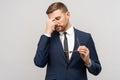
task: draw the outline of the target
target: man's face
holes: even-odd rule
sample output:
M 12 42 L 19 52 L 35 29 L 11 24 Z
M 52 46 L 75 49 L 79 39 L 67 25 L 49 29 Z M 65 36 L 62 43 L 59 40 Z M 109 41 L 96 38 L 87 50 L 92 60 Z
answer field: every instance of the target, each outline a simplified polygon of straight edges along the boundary
M 51 19 L 55 22 L 56 26 L 55 24 L 55 30 L 59 32 L 61 32 L 66 31 L 69 26 L 68 27 L 69 19 L 70 15 L 69 12 L 67 12 L 65 13 L 60 10 L 57 10 L 53 12 L 49 14 L 48 15 L 49 19 Z

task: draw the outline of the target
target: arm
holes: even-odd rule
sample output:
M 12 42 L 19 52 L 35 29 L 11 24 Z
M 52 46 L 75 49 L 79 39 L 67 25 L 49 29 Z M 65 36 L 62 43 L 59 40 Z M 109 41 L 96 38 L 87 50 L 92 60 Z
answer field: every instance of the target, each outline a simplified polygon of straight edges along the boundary
M 53 31 L 54 31 L 55 23 L 53 19 L 48 19 L 47 24 L 46 22 L 46 26 L 45 35 L 42 35 L 38 44 L 37 50 L 36 53 L 34 60 L 35 65 L 39 67 L 44 67 L 47 63 L 48 59 L 49 47 L 50 37 Z
M 91 60 L 91 64 L 92 64 L 89 68 L 88 66 L 88 71 L 93 74 L 96 75 L 97 75 L 101 72 L 101 68 L 102 68 L 97 54 L 93 40 L 90 34 L 90 37 L 87 42 L 87 46 L 89 50 L 89 55 Z
M 48 59 L 48 53 L 49 45 L 50 37 L 48 37 L 44 35 L 42 35 L 38 44 L 37 51 L 36 49 L 36 54 L 34 58 L 34 62 L 36 66 L 40 67 L 44 67 L 47 63 Z
M 91 36 L 90 34 L 87 40 L 85 45 L 81 46 L 78 47 L 78 50 L 81 57 L 85 63 L 85 64 L 87 67 L 89 72 L 95 75 L 98 75 L 100 73 L 101 69 L 101 65 L 99 61 L 97 53 L 95 47 L 93 40 Z

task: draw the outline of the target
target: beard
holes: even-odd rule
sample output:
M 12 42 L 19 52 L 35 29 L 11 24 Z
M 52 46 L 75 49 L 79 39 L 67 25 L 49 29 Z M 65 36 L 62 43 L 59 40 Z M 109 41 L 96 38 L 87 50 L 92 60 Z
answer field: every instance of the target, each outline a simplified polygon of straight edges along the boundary
M 58 32 L 64 32 L 66 29 L 68 25 L 68 23 L 65 25 L 55 25 L 55 30 Z
M 57 32 L 61 32 L 65 30 L 66 27 L 62 25 L 55 25 L 55 29 Z

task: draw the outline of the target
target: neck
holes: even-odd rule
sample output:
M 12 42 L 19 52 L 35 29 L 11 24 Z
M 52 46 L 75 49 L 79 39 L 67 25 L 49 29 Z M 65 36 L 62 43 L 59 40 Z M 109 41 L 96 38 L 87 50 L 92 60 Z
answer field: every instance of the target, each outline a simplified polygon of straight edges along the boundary
M 66 27 L 64 31 L 67 31 L 71 26 L 70 22 L 68 22 L 68 25 L 67 23 Z

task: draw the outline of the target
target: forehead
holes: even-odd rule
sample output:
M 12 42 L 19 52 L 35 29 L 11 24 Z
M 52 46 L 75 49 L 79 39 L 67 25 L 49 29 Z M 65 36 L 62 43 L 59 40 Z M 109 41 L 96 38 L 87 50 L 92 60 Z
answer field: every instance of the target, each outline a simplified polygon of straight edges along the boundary
M 56 17 L 61 16 L 64 14 L 61 10 L 57 10 L 53 12 L 49 14 L 48 13 L 48 17 L 51 19 Z

